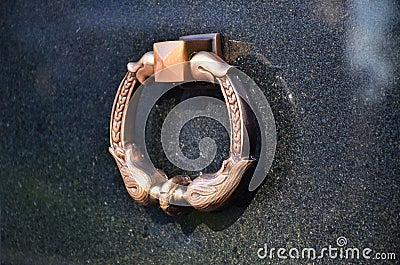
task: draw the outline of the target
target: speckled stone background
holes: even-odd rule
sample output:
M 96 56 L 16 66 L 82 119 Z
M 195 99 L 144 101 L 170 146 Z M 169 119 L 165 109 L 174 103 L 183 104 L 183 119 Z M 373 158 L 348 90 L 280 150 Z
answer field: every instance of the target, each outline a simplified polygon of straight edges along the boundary
M 339 235 L 347 238 L 349 247 L 370 248 L 377 252 L 395 252 L 398 259 L 385 264 L 397 264 L 400 258 L 399 203 L 400 100 L 399 77 L 400 42 L 399 5 L 393 1 L 343 1 L 339 0 L 303 1 L 176 1 L 149 1 L 1 1 L 0 144 L 1 208 L 1 264 L 330 264 L 375 264 L 375 261 L 334 259 L 304 260 L 259 259 L 256 251 L 266 243 L 269 248 L 321 248 L 335 245 Z M 156 41 L 173 40 L 182 35 L 218 31 L 231 39 L 253 43 L 256 51 L 263 54 L 271 63 L 271 67 L 242 58 L 235 63 L 261 86 L 271 104 L 278 131 L 278 144 L 275 160 L 264 184 L 256 193 L 245 193 L 235 199 L 232 206 L 222 212 L 205 214 L 196 213 L 180 218 L 168 217 L 159 209 L 142 207 L 134 202 L 127 193 L 115 164 L 108 151 L 109 116 L 116 89 L 126 70 L 126 63 L 140 58 Z M 152 158 L 160 164 L 166 163 L 158 149 Z M 281 76 L 286 84 L 274 85 Z M 186 133 L 186 141 L 191 141 L 190 134 Z

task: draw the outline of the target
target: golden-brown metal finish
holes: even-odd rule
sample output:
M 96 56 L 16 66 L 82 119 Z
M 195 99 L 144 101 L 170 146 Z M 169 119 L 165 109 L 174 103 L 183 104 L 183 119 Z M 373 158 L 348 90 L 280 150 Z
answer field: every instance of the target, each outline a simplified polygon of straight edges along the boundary
M 190 60 L 191 56 L 200 51 L 212 51 L 212 44 L 211 40 L 180 40 L 176 41 L 169 41 L 157 43 L 153 44 L 154 56 L 154 72 L 159 74 L 155 74 L 155 82 L 181 82 L 190 78 L 190 74 L 181 63 L 187 62 Z M 176 66 L 170 70 L 171 66 Z M 183 66 L 178 68 L 179 65 Z
M 109 150 L 115 159 L 124 181 L 126 187 L 131 197 L 141 204 L 146 205 L 159 203 L 160 207 L 169 215 L 177 215 L 186 213 L 192 207 L 198 210 L 203 211 L 213 211 L 223 206 L 241 181 L 242 177 L 253 161 L 244 156 L 243 152 L 245 124 L 245 110 L 244 104 L 230 78 L 228 71 L 232 66 L 223 61 L 217 54 L 221 53 L 219 34 L 204 34 L 206 35 L 184 37 L 179 41 L 154 44 L 154 53 L 150 52 L 145 54 L 137 63 L 128 63 L 128 72 L 118 88 L 111 115 L 110 130 L 110 146 Z M 129 101 L 136 88 L 150 76 L 158 73 L 154 71 L 189 60 L 191 64 L 190 74 L 195 78 L 212 80 L 216 79 L 220 85 L 227 106 L 230 122 L 231 137 L 230 144 L 230 157 L 224 161 L 220 170 L 214 173 L 202 175 L 192 181 L 186 176 L 176 176 L 169 179 L 162 171 L 151 166 L 144 161 L 140 152 L 135 145 L 124 145 L 124 137 L 125 117 Z M 173 76 L 172 80 L 167 74 L 159 77 L 158 81 L 163 80 L 171 82 L 185 77 L 183 72 Z M 187 205 L 191 207 L 187 207 L 177 205 Z

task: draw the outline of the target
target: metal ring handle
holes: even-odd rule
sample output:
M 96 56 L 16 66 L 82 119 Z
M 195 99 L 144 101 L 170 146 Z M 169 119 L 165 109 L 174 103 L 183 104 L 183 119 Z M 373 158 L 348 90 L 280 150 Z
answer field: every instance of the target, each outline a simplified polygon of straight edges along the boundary
M 228 111 L 230 123 L 230 156 L 223 163 L 221 168 L 215 173 L 201 175 L 192 181 L 188 176 L 176 176 L 168 179 L 166 174 L 143 161 L 140 150 L 134 145 L 125 146 L 124 139 L 125 116 L 127 111 L 129 101 L 136 89 L 150 76 L 154 74 L 154 56 L 152 52 L 147 53 L 136 63 L 128 63 L 128 72 L 119 86 L 113 105 L 110 124 L 110 152 L 115 159 L 128 192 L 132 198 L 142 205 L 150 205 L 159 203 L 160 207 L 169 215 L 178 215 L 186 213 L 192 207 L 201 211 L 212 211 L 221 208 L 227 201 L 239 184 L 245 172 L 252 164 L 254 160 L 243 157 L 244 135 L 246 128 L 247 109 L 232 81 L 228 70 L 232 67 L 214 53 L 201 51 L 196 54 L 190 59 L 192 75 L 198 78 L 216 79 L 220 85 Z M 193 207 L 179 206 L 185 205 Z

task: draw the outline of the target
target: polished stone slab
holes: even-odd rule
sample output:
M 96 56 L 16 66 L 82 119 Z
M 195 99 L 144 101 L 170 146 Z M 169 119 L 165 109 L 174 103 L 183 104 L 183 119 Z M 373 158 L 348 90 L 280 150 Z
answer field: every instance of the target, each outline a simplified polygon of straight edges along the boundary
M 1 2 L 1 57 L 2 65 L 0 91 L 1 260 L 5 264 L 226 264 L 280 263 L 279 258 L 261 260 L 256 253 L 266 243 L 269 248 L 321 248 L 337 244 L 336 239 L 341 236 L 347 239 L 349 247 L 370 248 L 377 252 L 398 252 L 399 240 L 399 49 L 400 45 L 399 6 L 393 1 L 346 2 L 325 0 L 306 3 L 299 1 L 210 1 L 206 3 L 194 1 L 173 2 L 161 1 L 53 1 Z M 222 212 L 205 214 L 197 213 L 178 218 L 167 217 L 160 209 L 142 207 L 129 198 L 114 162 L 108 151 L 109 118 L 115 91 L 126 70 L 126 62 L 137 60 L 157 42 L 176 39 L 183 35 L 218 32 L 231 39 L 253 43 L 254 50 L 269 60 L 270 66 L 246 56 L 235 61 L 239 68 L 253 78 L 264 91 L 274 113 L 278 132 L 278 144 L 275 160 L 263 186 L 254 193 L 243 192 L 236 196 L 231 207 Z M 156 164 L 170 172 L 175 171 L 159 150 L 158 130 L 162 117 L 177 100 L 187 97 L 189 92 L 168 96 L 149 122 L 150 154 Z M 190 124 L 182 133 L 182 140 L 187 146 L 186 152 L 197 152 L 194 140 L 204 136 L 199 127 L 210 121 L 200 120 Z M 227 134 L 216 124 L 210 124 L 210 133 L 222 143 L 215 167 L 226 153 Z M 338 260 L 326 259 L 323 264 L 337 264 Z

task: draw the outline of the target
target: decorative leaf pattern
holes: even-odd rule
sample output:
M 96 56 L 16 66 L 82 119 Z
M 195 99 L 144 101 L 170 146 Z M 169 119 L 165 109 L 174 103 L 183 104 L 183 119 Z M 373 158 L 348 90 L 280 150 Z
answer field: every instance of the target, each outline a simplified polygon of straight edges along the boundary
M 139 203 L 145 205 L 153 204 L 158 202 L 163 210 L 170 215 L 178 215 L 186 212 L 187 207 L 179 207 L 171 202 L 183 201 L 201 211 L 210 211 L 215 210 L 223 206 L 239 184 L 245 172 L 251 165 L 253 161 L 242 158 L 243 130 L 243 112 L 241 100 L 228 75 L 217 78 L 224 96 L 230 120 L 231 136 L 230 157 L 224 161 L 222 167 L 218 172 L 201 176 L 192 181 L 188 177 L 176 176 L 169 180 L 164 173 L 142 159 L 140 152 L 135 146 L 123 146 L 123 136 L 125 117 L 128 104 L 138 82 L 135 72 L 128 72 L 118 88 L 111 115 L 110 130 L 110 146 L 109 150 L 115 159 L 125 184 L 127 190 L 131 197 Z

